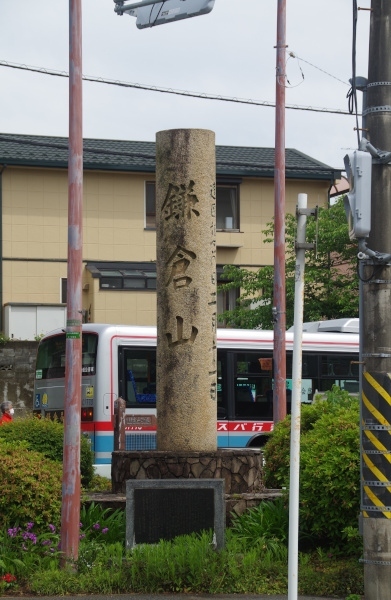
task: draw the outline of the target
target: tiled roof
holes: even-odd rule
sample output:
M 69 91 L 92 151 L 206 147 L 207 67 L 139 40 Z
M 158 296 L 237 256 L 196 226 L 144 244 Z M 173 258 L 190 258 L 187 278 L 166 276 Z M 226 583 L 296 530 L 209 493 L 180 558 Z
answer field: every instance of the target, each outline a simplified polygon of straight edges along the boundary
M 155 142 L 95 139 L 84 139 L 83 157 L 85 169 L 120 171 L 155 172 Z M 68 138 L 57 137 L 11 134 L 0 134 L 0 165 L 17 165 L 43 167 L 67 168 L 68 160 Z M 227 146 L 216 146 L 216 171 L 218 176 L 255 177 L 274 177 L 274 148 Z M 341 177 L 341 171 L 324 164 L 294 149 L 286 149 L 286 178 L 314 179 L 332 181 Z

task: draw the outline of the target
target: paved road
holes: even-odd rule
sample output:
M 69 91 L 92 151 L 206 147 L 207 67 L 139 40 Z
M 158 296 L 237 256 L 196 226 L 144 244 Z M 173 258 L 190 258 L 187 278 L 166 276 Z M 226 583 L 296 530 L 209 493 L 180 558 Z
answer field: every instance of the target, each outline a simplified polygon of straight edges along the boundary
M 61 598 L 66 598 L 66 600 L 158 600 L 159 598 L 162 600 L 251 600 L 285 600 L 289 597 L 286 595 L 261 595 L 251 594 L 247 595 L 241 594 L 173 594 L 169 593 L 157 594 L 131 594 L 98 595 L 54 596 L 40 596 L 38 600 L 58 600 Z M 339 600 L 335 597 L 298 596 L 298 600 Z M 21 596 L 22 600 L 37 600 L 37 597 Z M 7 596 L 2 596 L 2 600 L 6 600 Z M 15 596 L 9 598 L 15 600 Z

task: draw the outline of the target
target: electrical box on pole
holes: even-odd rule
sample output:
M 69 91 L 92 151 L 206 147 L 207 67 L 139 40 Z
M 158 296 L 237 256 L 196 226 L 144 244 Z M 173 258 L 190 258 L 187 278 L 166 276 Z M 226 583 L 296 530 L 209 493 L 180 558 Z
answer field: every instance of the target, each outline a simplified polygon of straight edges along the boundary
M 121 6 L 122 14 L 127 14 L 136 18 L 136 26 L 140 29 L 147 28 L 179 20 L 207 14 L 212 11 L 215 0 L 166 0 L 163 2 L 157 2 L 143 6 L 139 6 L 140 3 L 133 5 Z
M 344 156 L 344 162 L 350 189 L 345 198 L 345 207 L 349 228 L 349 236 L 351 240 L 356 239 L 368 238 L 371 228 L 371 190 L 372 156 L 367 152 L 356 150 Z

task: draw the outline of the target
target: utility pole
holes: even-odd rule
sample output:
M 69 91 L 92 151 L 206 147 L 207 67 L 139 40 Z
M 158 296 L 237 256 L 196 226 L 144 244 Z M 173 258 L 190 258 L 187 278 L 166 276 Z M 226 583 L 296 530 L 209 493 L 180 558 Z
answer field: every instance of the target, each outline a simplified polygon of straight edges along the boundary
M 372 0 L 371 5 L 368 80 L 364 114 L 367 139 L 372 149 L 372 157 L 371 218 L 372 224 L 367 243 L 372 252 L 363 248 L 361 270 L 362 304 L 360 308 L 362 360 L 363 364 L 362 383 L 362 458 L 361 462 L 362 480 L 362 524 L 364 548 L 364 580 L 366 600 L 384 600 L 390 597 L 391 565 L 391 316 L 391 166 L 391 53 L 391 3 L 387 0 Z
M 273 311 L 274 325 L 274 347 L 273 356 L 274 362 L 273 410 L 274 422 L 276 423 L 284 419 L 286 415 L 286 309 L 285 286 L 285 91 L 286 79 L 285 75 L 286 49 L 286 0 L 278 0 L 277 12 L 276 77 L 276 100 L 274 191 L 274 287 L 273 295 L 274 301 Z
M 68 248 L 67 293 L 66 353 L 64 415 L 64 447 L 62 493 L 61 538 L 62 564 L 65 568 L 69 562 L 77 561 L 79 544 L 80 502 L 80 456 L 81 408 L 82 296 L 81 286 L 82 280 L 82 206 L 83 184 L 83 145 L 82 122 L 82 37 L 81 0 L 69 0 L 69 146 L 68 169 Z

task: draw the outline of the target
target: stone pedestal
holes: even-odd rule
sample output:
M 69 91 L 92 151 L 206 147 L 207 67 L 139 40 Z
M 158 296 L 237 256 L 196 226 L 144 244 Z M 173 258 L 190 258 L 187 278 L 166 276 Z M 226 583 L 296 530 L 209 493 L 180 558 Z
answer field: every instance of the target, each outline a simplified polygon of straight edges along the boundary
M 137 452 L 117 451 L 112 453 L 112 493 L 126 493 L 126 479 L 167 479 L 212 478 L 225 479 L 225 494 L 231 495 L 238 494 L 259 493 L 265 490 L 262 480 L 262 452 L 256 449 L 230 450 L 223 449 L 212 452 L 185 452 L 180 454 L 176 453 L 157 451 L 145 451 Z

